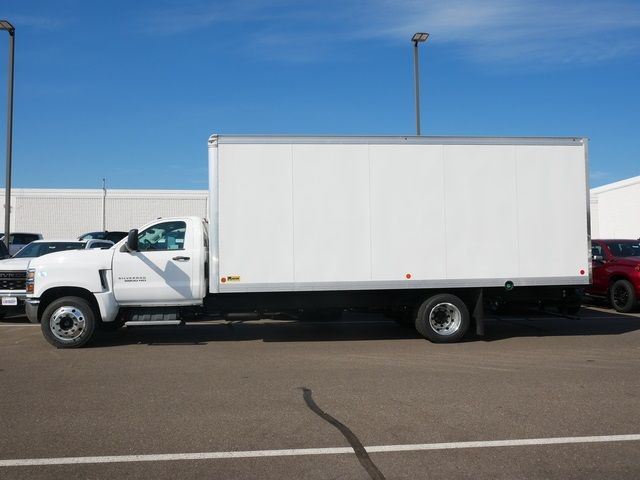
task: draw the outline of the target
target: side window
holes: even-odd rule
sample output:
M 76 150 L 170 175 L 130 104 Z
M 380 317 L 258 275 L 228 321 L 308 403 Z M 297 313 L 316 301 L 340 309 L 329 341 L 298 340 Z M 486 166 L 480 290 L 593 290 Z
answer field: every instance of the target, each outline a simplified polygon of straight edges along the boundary
M 23 235 L 23 240 L 25 244 L 26 244 L 30 243 L 39 239 L 39 236 L 37 235 L 30 234 L 27 234 Z
M 25 245 L 39 239 L 40 238 L 36 235 L 30 234 L 13 234 L 15 235 L 11 235 L 11 243 L 14 244 L 21 245 Z
M 127 236 L 127 232 L 109 232 L 106 236 L 106 240 L 113 241 L 111 242 L 116 243 L 118 242 L 122 239 Z
M 25 242 L 24 235 L 22 234 L 12 234 L 10 237 L 10 243 L 13 244 L 18 245 L 22 245 L 31 242 Z
M 595 256 L 604 256 L 603 250 L 601 246 L 599 245 L 592 245 L 592 255 Z
M 92 249 L 97 249 L 95 248 L 103 249 L 107 249 L 111 247 L 112 245 L 111 243 L 103 242 L 93 242 L 90 246 L 89 248 Z
M 627 257 L 638 256 L 640 253 L 640 244 L 635 242 L 618 242 L 616 243 L 612 242 L 607 244 L 610 250 L 614 256 L 619 257 Z
M 611 253 L 614 257 L 621 257 L 622 255 L 622 245 L 618 243 L 609 242 L 611 243 L 607 243 L 607 245 Z
M 177 221 L 173 222 L 166 222 L 154 225 L 139 233 L 139 251 L 154 251 L 181 250 L 184 248 L 184 244 L 186 225 L 184 221 Z

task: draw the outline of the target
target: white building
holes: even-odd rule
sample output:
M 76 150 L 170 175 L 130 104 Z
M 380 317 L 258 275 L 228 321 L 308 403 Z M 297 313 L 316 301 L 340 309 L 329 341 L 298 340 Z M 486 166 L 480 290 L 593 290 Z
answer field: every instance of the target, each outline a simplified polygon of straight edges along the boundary
M 45 239 L 64 239 L 75 238 L 84 233 L 103 230 L 103 201 L 107 231 L 127 231 L 160 217 L 193 215 L 208 218 L 208 190 L 108 190 L 105 198 L 103 190 L 53 189 L 12 189 L 10 227 L 12 232 L 27 232 L 42 233 Z M 0 231 L 4 230 L 4 208 L 0 208 Z M 3 207 L 5 194 L 4 189 L 0 189 Z
M 592 238 L 599 238 L 636 239 L 640 238 L 640 175 L 631 178 L 592 189 L 590 198 L 591 214 L 591 226 Z

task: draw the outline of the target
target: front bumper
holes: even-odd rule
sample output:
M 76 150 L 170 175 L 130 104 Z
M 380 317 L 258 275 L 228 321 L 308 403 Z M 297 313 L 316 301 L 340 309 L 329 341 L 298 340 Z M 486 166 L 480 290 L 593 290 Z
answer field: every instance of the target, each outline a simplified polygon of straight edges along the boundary
M 30 323 L 39 323 L 38 312 L 40 300 L 31 298 L 25 302 L 25 312 L 28 319 Z
M 26 290 L 0 290 L 0 308 L 4 309 L 9 308 L 23 307 L 26 299 Z M 5 299 L 14 299 L 15 297 L 17 304 L 8 304 Z

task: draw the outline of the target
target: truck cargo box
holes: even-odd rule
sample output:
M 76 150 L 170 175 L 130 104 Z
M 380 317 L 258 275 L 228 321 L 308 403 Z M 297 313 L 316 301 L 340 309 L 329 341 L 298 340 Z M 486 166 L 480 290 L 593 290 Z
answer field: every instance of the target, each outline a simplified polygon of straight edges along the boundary
M 496 287 L 512 282 L 516 286 L 587 285 L 590 281 L 590 260 L 587 173 L 587 139 L 578 138 L 389 137 L 260 136 L 213 135 L 209 141 L 210 203 L 210 293 L 429 288 Z

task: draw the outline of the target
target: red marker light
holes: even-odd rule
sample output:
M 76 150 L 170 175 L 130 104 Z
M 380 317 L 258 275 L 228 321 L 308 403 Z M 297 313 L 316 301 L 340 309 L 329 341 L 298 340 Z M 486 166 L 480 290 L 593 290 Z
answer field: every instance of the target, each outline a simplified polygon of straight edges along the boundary
M 412 275 L 409 273 L 408 272 L 405 276 L 406 279 L 411 279 Z
M 581 269 L 580 272 L 581 275 L 584 275 L 585 274 L 585 270 L 583 269 Z
M 226 283 L 226 278 L 224 277 L 221 278 L 221 283 Z

